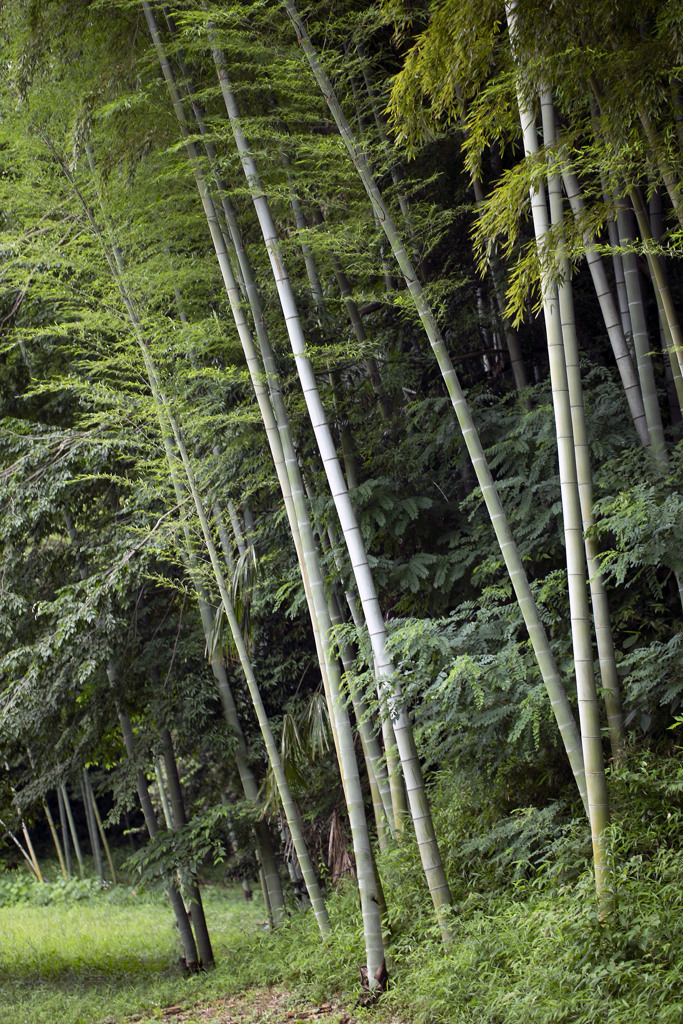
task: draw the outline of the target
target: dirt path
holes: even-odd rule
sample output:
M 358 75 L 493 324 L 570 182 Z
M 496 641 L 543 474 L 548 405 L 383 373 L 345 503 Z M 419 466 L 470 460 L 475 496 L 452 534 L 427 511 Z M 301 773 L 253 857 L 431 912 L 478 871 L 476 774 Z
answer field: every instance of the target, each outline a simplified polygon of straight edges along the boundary
M 332 1003 L 325 1003 L 315 1006 L 297 1003 L 290 993 L 276 989 L 253 989 L 221 1000 L 189 1007 L 171 1006 L 155 1011 L 153 1016 L 135 1015 L 126 1019 L 131 1024 L 359 1024 L 371 1021 L 375 1024 L 406 1024 L 406 1022 L 379 1010 L 369 1013 L 363 1010 L 356 1012 Z

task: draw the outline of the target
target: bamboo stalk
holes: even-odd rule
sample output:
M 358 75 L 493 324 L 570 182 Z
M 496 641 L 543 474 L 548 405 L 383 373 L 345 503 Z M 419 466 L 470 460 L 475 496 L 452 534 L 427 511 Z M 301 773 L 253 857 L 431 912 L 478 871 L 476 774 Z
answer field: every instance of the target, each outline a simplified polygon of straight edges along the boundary
M 68 878 L 65 862 L 55 825 L 47 800 L 44 800 L 43 805 L 46 817 L 57 855 L 62 875 L 65 882 Z
M 210 27 L 213 55 L 226 108 L 269 258 L 297 370 L 316 440 L 351 560 L 357 587 L 370 635 L 380 685 L 390 693 L 390 711 L 395 720 L 394 726 L 414 825 L 423 865 L 444 940 L 450 937 L 445 907 L 450 904 L 450 894 L 437 843 L 411 727 L 401 703 L 401 696 L 394 668 L 387 655 L 385 625 L 379 606 L 365 549 L 331 434 L 310 361 L 296 303 L 284 262 L 277 234 L 255 162 L 241 128 L 239 112 L 230 83 L 224 55 L 214 42 Z M 361 896 L 368 915 L 376 915 L 376 906 L 370 906 L 361 884 Z M 374 950 L 381 951 L 381 923 L 375 927 Z M 380 968 L 383 952 L 375 970 Z
M 541 286 L 555 418 L 566 556 L 571 629 L 587 796 L 599 914 L 606 917 L 612 910 L 611 879 L 606 846 L 606 829 L 609 822 L 609 808 L 603 760 L 599 712 L 593 670 L 593 659 L 586 577 L 586 563 L 574 446 L 574 438 L 560 314 L 557 292 L 552 280 L 552 255 L 549 250 L 550 226 L 543 185 L 529 187 L 535 238 L 541 264 Z M 518 80 L 517 85 L 517 101 L 526 157 L 535 156 L 539 150 L 533 113 L 527 105 Z M 513 55 L 515 47 L 516 17 L 514 0 L 506 0 L 506 15 Z M 559 182 L 555 181 L 556 194 L 559 194 Z
M 117 884 L 117 874 L 114 865 L 109 844 L 106 835 L 101 818 L 89 774 L 85 768 L 84 776 L 95 819 L 107 860 L 113 884 Z

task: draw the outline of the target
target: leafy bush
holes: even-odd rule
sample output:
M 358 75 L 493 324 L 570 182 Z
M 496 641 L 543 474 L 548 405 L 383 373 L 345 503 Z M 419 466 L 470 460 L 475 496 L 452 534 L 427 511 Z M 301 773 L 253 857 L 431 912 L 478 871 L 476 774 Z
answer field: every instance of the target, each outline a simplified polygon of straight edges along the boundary
M 138 899 L 145 894 L 141 888 L 132 889 L 124 886 L 110 887 L 96 878 L 75 878 L 53 882 L 46 881 L 42 882 L 35 878 L 19 871 L 4 873 L 0 872 L 0 907 L 25 903 L 35 905 L 44 905 L 73 902 L 98 898 L 105 898 L 111 902 L 126 902 Z

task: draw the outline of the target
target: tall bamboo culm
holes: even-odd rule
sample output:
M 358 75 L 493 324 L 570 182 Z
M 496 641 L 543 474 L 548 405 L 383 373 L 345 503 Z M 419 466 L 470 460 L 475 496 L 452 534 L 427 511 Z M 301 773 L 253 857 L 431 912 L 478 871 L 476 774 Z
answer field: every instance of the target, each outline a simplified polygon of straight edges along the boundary
M 593 657 L 582 520 L 577 478 L 572 420 L 563 343 L 562 325 L 556 287 L 553 282 L 553 262 L 549 247 L 550 228 L 545 193 L 542 185 L 529 188 L 534 230 L 541 268 L 541 289 L 548 349 L 555 418 L 565 542 L 572 641 L 588 805 L 588 814 L 591 830 L 596 889 L 600 914 L 606 916 L 611 911 L 611 888 L 605 834 L 610 819 L 603 757 L 598 704 L 593 671 Z M 533 113 L 528 107 L 518 78 L 517 99 L 526 157 L 538 155 L 538 143 Z M 515 4 L 508 0 L 506 10 L 511 47 L 515 55 Z
M 226 108 L 267 251 L 306 404 L 350 559 L 360 600 L 371 641 L 377 674 L 393 722 L 411 813 L 423 866 L 444 939 L 449 937 L 446 909 L 451 898 L 439 851 L 411 727 L 404 709 L 395 670 L 388 655 L 386 629 L 379 605 L 363 541 L 334 444 L 311 364 L 306 352 L 306 343 L 294 295 L 286 269 L 277 233 L 255 161 L 241 127 L 239 112 L 229 78 L 225 56 L 216 44 L 214 32 L 209 28 L 213 55 Z

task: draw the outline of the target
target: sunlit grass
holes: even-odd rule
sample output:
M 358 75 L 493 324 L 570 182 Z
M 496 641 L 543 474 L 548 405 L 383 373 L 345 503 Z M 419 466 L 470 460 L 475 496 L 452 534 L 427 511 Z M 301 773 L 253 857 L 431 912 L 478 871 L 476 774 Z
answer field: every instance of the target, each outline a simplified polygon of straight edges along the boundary
M 218 969 L 196 977 L 184 977 L 178 964 L 180 946 L 171 909 L 162 894 L 119 902 L 107 895 L 71 903 L 35 907 L 25 903 L 0 908 L 0 1024 L 90 1024 L 103 1021 L 118 1021 L 128 1014 L 141 1013 L 153 1018 L 154 1010 L 162 1006 L 218 996 L 235 990 L 235 959 L 239 950 L 258 930 L 265 914 L 258 892 L 251 903 L 245 903 L 238 887 L 220 887 L 205 889 L 206 914 L 218 963 Z

